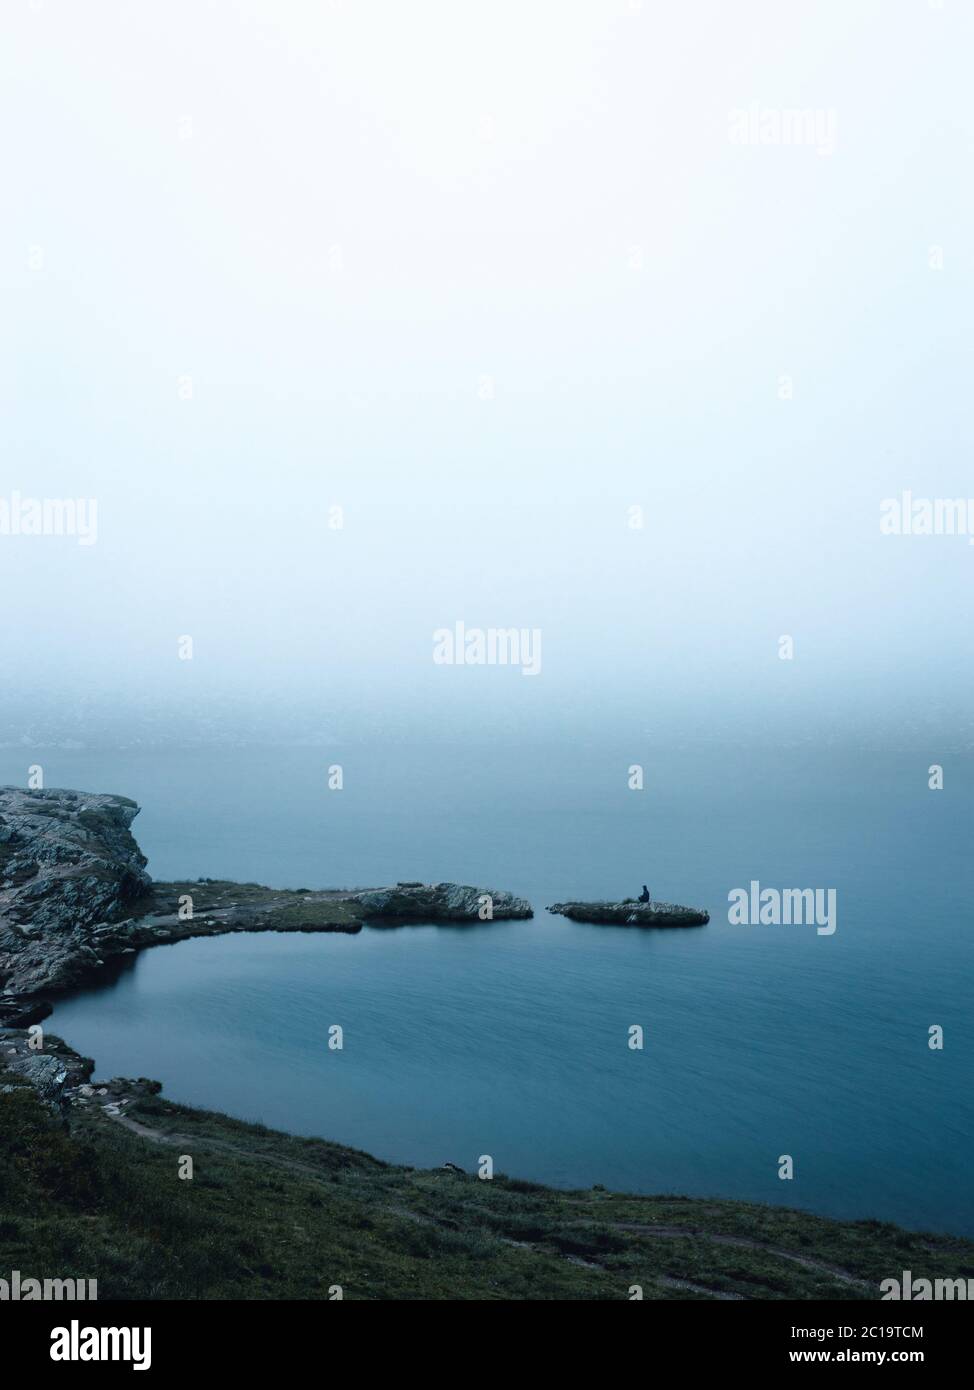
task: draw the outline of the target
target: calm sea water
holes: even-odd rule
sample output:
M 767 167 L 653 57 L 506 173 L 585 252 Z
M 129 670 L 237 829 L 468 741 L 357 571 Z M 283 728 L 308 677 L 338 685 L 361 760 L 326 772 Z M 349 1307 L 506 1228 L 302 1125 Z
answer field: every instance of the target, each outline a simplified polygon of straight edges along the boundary
M 145 951 L 113 982 L 59 1002 L 50 1026 L 98 1063 L 98 1073 L 156 1076 L 173 1098 L 358 1146 L 390 1160 L 430 1166 L 449 1160 L 471 1169 L 487 1153 L 500 1171 L 556 1184 L 731 1197 L 791 1204 L 842 1217 L 879 1217 L 915 1227 L 974 1233 L 972 1062 L 972 759 L 948 759 L 944 791 L 927 790 L 927 766 L 935 756 L 676 750 L 646 759 L 646 791 L 625 786 L 632 750 L 612 747 L 390 746 L 303 750 L 2 754 L 0 778 L 23 784 L 26 761 L 43 761 L 48 784 L 125 793 L 145 808 L 134 827 L 155 876 L 227 876 L 292 887 L 369 885 L 405 878 L 452 879 L 510 889 L 531 898 L 538 914 L 532 922 L 363 930 L 359 935 L 230 936 Z M 709 908 L 707 928 L 651 932 L 571 924 L 542 910 L 557 898 L 635 895 L 645 880 L 657 896 Z M 756 878 L 766 886 L 836 888 L 839 929 L 828 938 L 807 927 L 727 925 L 727 892 Z M 345 790 L 326 790 L 327 763 L 343 762 Z M 795 1180 L 777 1178 L 780 1154 L 793 1155 Z M 344 1051 L 326 1047 L 331 1024 L 344 1028 Z M 927 1047 L 930 1025 L 944 1027 L 944 1051 Z M 645 1029 L 644 1051 L 628 1049 L 631 1024 Z

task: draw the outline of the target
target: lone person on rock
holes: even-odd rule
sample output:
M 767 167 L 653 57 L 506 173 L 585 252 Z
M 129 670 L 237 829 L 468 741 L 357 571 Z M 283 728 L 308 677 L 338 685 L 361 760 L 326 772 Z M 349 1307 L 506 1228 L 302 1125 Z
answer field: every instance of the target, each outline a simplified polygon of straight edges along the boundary
M 647 886 L 643 884 L 642 892 L 638 899 L 639 903 L 649 904 L 651 900 L 649 891 Z

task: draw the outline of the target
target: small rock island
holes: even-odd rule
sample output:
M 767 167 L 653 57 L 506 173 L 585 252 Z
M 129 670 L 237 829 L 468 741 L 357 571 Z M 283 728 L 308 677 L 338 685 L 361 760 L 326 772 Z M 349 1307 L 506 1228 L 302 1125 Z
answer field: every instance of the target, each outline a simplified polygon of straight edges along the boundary
M 570 902 L 552 904 L 547 910 L 578 922 L 645 927 L 685 927 L 706 925 L 710 919 L 707 911 L 674 904 L 661 902 L 641 903 L 637 901 L 612 902 L 608 901 Z

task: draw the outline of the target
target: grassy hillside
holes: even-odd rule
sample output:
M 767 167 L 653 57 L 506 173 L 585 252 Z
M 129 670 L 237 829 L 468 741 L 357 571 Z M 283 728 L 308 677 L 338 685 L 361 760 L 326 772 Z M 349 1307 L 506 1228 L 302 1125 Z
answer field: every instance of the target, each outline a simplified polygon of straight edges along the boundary
M 100 1298 L 327 1298 L 334 1284 L 350 1299 L 628 1299 L 631 1285 L 642 1285 L 645 1298 L 877 1298 L 879 1280 L 910 1267 L 916 1276 L 974 1276 L 974 1245 L 962 1240 L 916 1235 L 876 1222 L 838 1223 L 785 1209 L 674 1197 L 635 1197 L 595 1190 L 562 1192 L 499 1176 L 490 1182 L 444 1170 L 415 1170 L 383 1164 L 367 1155 L 323 1140 L 300 1139 L 144 1094 L 117 1120 L 96 1105 L 72 1111 L 69 1129 L 51 1115 L 28 1087 L 0 1095 L 0 1273 L 19 1269 L 24 1276 L 97 1278 Z M 188 1153 L 195 1161 L 192 1181 L 177 1177 L 178 1159 Z

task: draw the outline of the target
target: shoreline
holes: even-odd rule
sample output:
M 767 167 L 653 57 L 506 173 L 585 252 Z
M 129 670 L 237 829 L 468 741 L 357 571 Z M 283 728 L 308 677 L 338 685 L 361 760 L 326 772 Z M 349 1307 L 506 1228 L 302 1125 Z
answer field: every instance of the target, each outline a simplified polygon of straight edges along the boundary
M 351 1299 L 671 1300 L 879 1300 L 881 1283 L 909 1267 L 916 1277 L 951 1279 L 974 1261 L 974 1243 L 962 1237 L 911 1231 L 876 1220 L 841 1221 L 793 1208 L 718 1198 L 552 1187 L 496 1173 L 487 1181 L 448 1162 L 433 1170 L 389 1163 L 335 1141 L 296 1135 L 167 1099 L 159 1082 L 147 1078 L 92 1080 L 96 1067 L 51 1033 L 39 1069 L 52 1074 L 48 1088 L 10 1068 L 9 1038 L 18 1031 L 18 1055 L 29 1055 L 27 1030 L 6 1030 L 0 1049 L 0 1179 L 4 1178 L 5 1144 L 21 1152 L 25 1138 L 42 1171 L 0 1224 L 0 1267 L 53 1269 L 96 1280 L 103 1296 L 114 1298 L 331 1298 L 336 1285 Z M 53 1192 L 44 1186 L 51 1153 L 57 1166 Z M 192 1183 L 178 1180 L 187 1157 L 192 1161 Z M 211 1261 L 214 1240 L 229 1258 Z
M 823 1221 L 841 1224 L 872 1224 L 920 1236 L 932 1234 L 937 1239 L 974 1240 L 974 1234 L 957 1225 L 881 1211 L 868 1206 L 842 1210 L 732 1191 L 715 1185 L 693 1193 L 682 1188 L 640 1185 L 639 1180 L 611 1179 L 598 1167 L 560 1179 L 536 1168 L 525 1175 L 522 1165 L 512 1169 L 516 1178 L 560 1192 L 604 1187 L 637 1200 L 677 1193 L 683 1201 L 704 1204 L 713 1201 L 745 1207 L 756 1206 L 785 1211 L 797 1211 Z M 246 1104 L 238 1093 L 233 1104 L 227 1106 L 218 1086 L 205 1094 L 187 1092 L 184 1084 L 188 1075 L 185 1064 L 175 1080 L 166 1073 L 164 1058 L 152 1057 L 143 1051 L 140 1067 L 161 1086 L 167 1097 L 174 1096 L 172 1103 L 188 1109 L 202 1109 L 222 1115 L 227 1120 L 257 1129 L 271 1128 L 299 1140 L 315 1139 L 357 1149 L 388 1165 L 435 1170 L 440 1160 L 461 1157 L 449 1143 L 425 1146 L 425 1152 L 394 1144 L 382 1146 L 362 1133 L 352 1138 L 346 1126 L 326 1125 L 313 1117 L 294 1127 L 287 1108 L 268 1115 L 263 1109 Z M 125 1045 L 117 1039 L 111 1049 L 113 1072 L 98 1073 L 103 1076 L 129 1075 Z M 98 990 L 101 982 L 97 978 L 65 993 L 66 998 Z M 70 1023 L 58 1019 L 55 1011 L 51 1036 L 70 1037 Z M 98 1046 L 94 1042 L 95 1070 L 97 1074 Z M 0 1062 L 2 1066 L 3 1034 L 0 1030 Z

